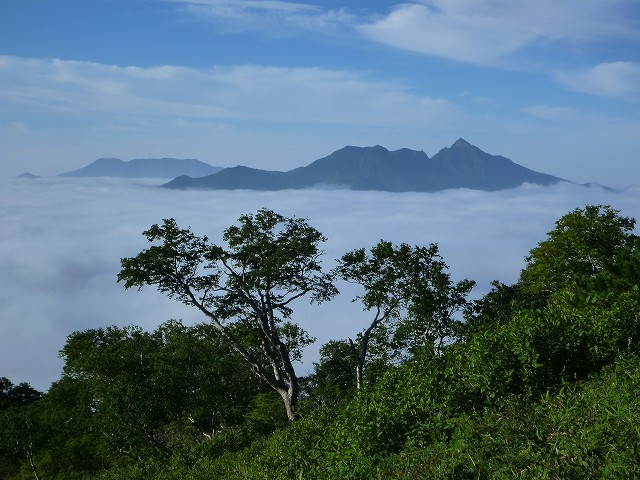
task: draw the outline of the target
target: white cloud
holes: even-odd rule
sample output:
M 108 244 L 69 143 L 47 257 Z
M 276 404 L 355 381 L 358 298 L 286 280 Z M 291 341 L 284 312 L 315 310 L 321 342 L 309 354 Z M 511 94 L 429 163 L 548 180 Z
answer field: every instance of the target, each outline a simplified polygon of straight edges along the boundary
M 373 40 L 403 49 L 481 65 L 504 66 L 516 54 L 527 48 L 548 44 L 556 49 L 560 44 L 575 43 L 591 43 L 608 38 L 639 39 L 638 22 L 629 12 L 636 8 L 631 0 L 616 0 L 609 2 L 594 0 L 581 1 L 579 6 L 570 2 L 559 2 L 555 0 L 522 1 L 500 0 L 483 1 L 471 0 L 425 0 L 419 3 L 399 4 L 386 16 L 372 23 L 361 25 L 359 29 L 363 35 Z
M 586 71 L 574 72 L 565 72 L 557 74 L 557 80 L 565 86 L 575 91 L 592 94 L 634 100 L 640 100 L 640 62 L 622 61 L 601 63 Z
M 222 32 L 233 33 L 249 31 L 259 31 L 278 36 L 289 36 L 309 31 L 320 32 L 334 32 L 343 27 L 352 23 L 356 19 L 344 9 L 326 9 L 317 5 L 282 1 L 256 0 L 168 0 L 182 5 L 187 12 L 217 23 Z
M 148 67 L 124 67 L 77 61 L 26 59 L 14 57 L 0 57 L 0 72 L 3 76 L 0 86 L 0 108 L 20 115 L 26 112 L 61 115 L 69 114 L 80 118 L 90 115 L 107 115 L 134 118 L 192 118 L 210 121 L 264 121 L 300 124 L 377 125 L 400 126 L 418 122 L 432 123 L 441 121 L 453 108 L 447 101 L 414 94 L 402 86 L 376 81 L 354 72 L 316 68 L 286 68 L 255 66 L 217 67 L 202 69 L 171 66 Z
M 516 31 L 509 35 L 499 30 L 497 21 L 494 17 L 474 18 L 460 12 L 430 8 L 426 5 L 409 4 L 397 7 L 386 17 L 372 24 L 360 26 L 359 30 L 370 39 L 402 49 L 473 63 L 488 64 L 495 64 L 503 57 L 526 43 L 532 37 L 525 31 Z
M 147 246 L 141 232 L 163 218 L 174 217 L 181 226 L 191 226 L 195 232 L 219 243 L 222 229 L 235 223 L 239 215 L 265 206 L 287 215 L 303 216 L 328 237 L 324 262 L 327 267 L 347 250 L 374 245 L 379 239 L 423 245 L 437 242 L 455 280 L 467 277 L 478 281 L 477 295 L 488 289 L 490 280 L 515 281 L 527 253 L 553 226 L 554 221 L 571 209 L 590 203 L 610 203 L 625 215 L 640 218 L 640 190 L 616 193 L 565 185 L 546 188 L 527 186 L 514 190 L 491 193 L 460 190 L 435 193 L 404 193 L 325 191 L 246 192 L 170 191 L 153 188 L 146 183 L 113 180 L 45 178 L 36 180 L 11 180 L 0 184 L 0 216 L 4 222 L 0 234 L 0 317 L 4 331 L 0 338 L 0 374 L 15 382 L 28 381 L 43 390 L 60 375 L 61 364 L 56 355 L 71 331 L 115 325 L 137 324 L 150 330 L 168 318 L 182 318 L 189 323 L 204 321 L 197 313 L 146 288 L 143 292 L 125 291 L 116 281 L 120 258 L 133 255 Z M 294 316 L 319 340 L 308 352 L 307 362 L 317 359 L 317 348 L 327 340 L 355 334 L 365 321 L 359 305 L 349 302 L 355 291 L 341 285 L 342 296 L 318 308 L 301 301 L 294 307 Z
M 309 4 L 272 0 L 168 0 L 178 3 L 195 6 L 197 5 L 201 6 L 210 7 L 212 12 L 219 11 L 222 15 L 226 12 L 236 12 L 246 10 L 252 10 L 281 13 L 293 13 L 318 12 L 323 10 L 318 6 Z
M 76 168 L 82 163 L 105 155 L 128 159 L 137 156 L 169 156 L 198 158 L 216 165 L 230 166 L 240 163 L 278 169 L 291 169 L 352 142 L 393 144 L 387 139 L 394 133 L 423 141 L 426 135 L 449 129 L 457 131 L 446 136 L 446 141 L 459 135 L 460 111 L 448 101 L 419 94 L 399 82 L 385 81 L 354 71 L 318 68 L 287 68 L 253 65 L 195 68 L 174 66 L 126 67 L 87 62 L 0 56 L 0 142 L 3 146 L 3 169 L 0 175 L 15 176 L 26 171 L 51 175 Z M 30 131 L 15 135 L 15 124 L 26 124 Z M 414 145 L 405 141 L 396 143 L 397 148 Z

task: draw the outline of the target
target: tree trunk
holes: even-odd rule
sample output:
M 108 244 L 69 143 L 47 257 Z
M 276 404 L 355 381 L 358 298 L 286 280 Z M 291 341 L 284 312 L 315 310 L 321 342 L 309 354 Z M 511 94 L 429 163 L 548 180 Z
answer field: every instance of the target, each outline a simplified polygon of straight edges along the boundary
M 364 368 L 363 362 L 362 362 L 359 357 L 356 367 L 356 386 L 359 391 L 362 387 L 363 379 L 363 366 Z
M 295 396 L 292 396 L 288 390 L 278 390 L 278 394 L 279 393 L 283 401 L 288 419 L 288 420 L 292 422 L 296 420 L 294 409 L 296 402 Z
M 36 480 L 40 480 L 40 478 L 38 474 L 38 471 L 33 461 L 33 459 L 32 446 L 30 445 L 27 455 L 32 471 Z
M 357 351 L 356 380 L 356 385 L 358 390 L 362 389 L 364 378 L 364 371 L 369 342 L 371 334 L 375 327 L 383 321 L 387 317 L 386 313 L 381 316 L 381 311 L 379 307 L 377 309 L 376 315 L 369 327 L 364 331 L 361 337 L 361 341 L 359 351 Z M 353 341 L 349 339 L 352 349 L 356 349 Z

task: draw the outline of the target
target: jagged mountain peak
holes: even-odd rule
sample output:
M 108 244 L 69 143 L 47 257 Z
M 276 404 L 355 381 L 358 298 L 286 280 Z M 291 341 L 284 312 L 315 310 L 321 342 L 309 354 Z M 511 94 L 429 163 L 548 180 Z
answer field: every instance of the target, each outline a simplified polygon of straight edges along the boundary
M 465 148 L 472 147 L 477 148 L 462 138 L 460 138 L 454 142 L 451 146 L 450 148 Z
M 465 139 L 461 137 L 453 143 L 450 148 L 473 148 L 479 150 L 481 150 L 479 148 L 466 141 Z
M 170 182 L 164 186 L 168 188 L 195 188 L 272 190 L 310 188 L 316 186 L 335 186 L 357 190 L 376 190 L 398 192 L 427 192 L 453 188 L 465 188 L 483 190 L 498 190 L 516 187 L 526 182 L 547 185 L 559 182 L 563 179 L 527 169 L 502 156 L 489 155 L 460 137 L 451 147 L 443 149 L 430 159 L 424 152 L 405 148 L 393 151 L 379 145 L 366 147 L 346 146 L 305 166 L 285 172 L 272 172 L 250 168 L 244 173 L 236 167 L 190 182 Z
M 446 147 L 440 150 L 439 154 L 440 153 L 450 152 L 454 155 L 467 154 L 465 155 L 474 154 L 480 154 L 489 155 L 476 146 L 470 143 L 462 138 L 458 138 L 450 147 Z

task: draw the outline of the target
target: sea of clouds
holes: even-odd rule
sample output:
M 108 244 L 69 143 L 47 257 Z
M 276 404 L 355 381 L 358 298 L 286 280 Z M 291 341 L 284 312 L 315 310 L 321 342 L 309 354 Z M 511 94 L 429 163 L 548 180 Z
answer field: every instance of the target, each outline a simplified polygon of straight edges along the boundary
M 63 362 L 57 355 L 71 332 L 84 329 L 135 324 L 151 330 L 164 321 L 173 318 L 192 324 L 205 321 L 197 312 L 177 302 L 169 300 L 150 287 L 142 291 L 126 290 L 116 280 L 122 257 L 134 256 L 148 245 L 141 232 L 164 218 L 175 218 L 181 227 L 190 226 L 197 235 L 207 235 L 213 242 L 221 242 L 222 230 L 235 223 L 239 215 L 267 207 L 287 216 L 305 217 L 329 239 L 324 245 L 324 265 L 331 269 L 335 259 L 351 249 L 372 246 L 381 239 L 419 245 L 437 243 L 455 281 L 466 277 L 478 282 L 472 296 L 477 297 L 488 291 L 492 280 L 514 283 L 528 253 L 554 226 L 555 221 L 570 210 L 589 204 L 609 204 L 626 216 L 640 218 L 640 187 L 614 192 L 597 187 L 582 187 L 566 183 L 550 187 L 526 185 L 516 189 L 497 192 L 454 190 L 432 193 L 359 192 L 335 189 L 268 192 L 236 191 L 176 191 L 157 188 L 159 181 L 143 180 L 42 178 L 2 181 L 0 193 L 0 374 L 16 383 L 25 381 L 44 391 L 60 376 Z M 341 296 L 318 307 L 301 298 L 294 306 L 293 319 L 303 325 L 318 341 L 308 349 L 300 372 L 307 371 L 318 358 L 318 348 L 328 340 L 353 336 L 366 325 L 368 316 L 352 298 L 359 292 L 355 286 L 340 284 Z

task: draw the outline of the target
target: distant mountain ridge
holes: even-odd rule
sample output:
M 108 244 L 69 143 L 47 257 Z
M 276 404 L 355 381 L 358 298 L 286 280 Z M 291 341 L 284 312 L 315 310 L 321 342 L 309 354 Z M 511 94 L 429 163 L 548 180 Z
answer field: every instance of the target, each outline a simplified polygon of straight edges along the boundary
M 417 151 L 404 148 L 392 152 L 381 146 L 363 147 L 347 146 L 309 164 L 286 172 L 264 170 L 240 166 L 223 169 L 216 173 L 198 178 L 185 175 L 176 178 L 161 187 L 175 189 L 208 189 L 231 190 L 235 189 L 266 190 L 300 189 L 316 187 L 337 187 L 358 190 L 375 190 L 395 192 L 430 192 L 454 188 L 464 188 L 491 191 L 514 188 L 525 183 L 550 185 L 567 180 L 531 170 L 515 163 L 506 157 L 488 154 L 462 139 L 458 139 L 451 147 L 443 148 L 430 159 L 424 151 Z
M 195 159 L 155 158 L 136 159 L 125 161 L 115 158 L 100 158 L 88 165 L 76 170 L 60 174 L 61 177 L 110 177 L 133 178 L 173 178 L 184 175 L 195 178 L 214 174 L 220 171 L 223 167 L 215 167 Z

